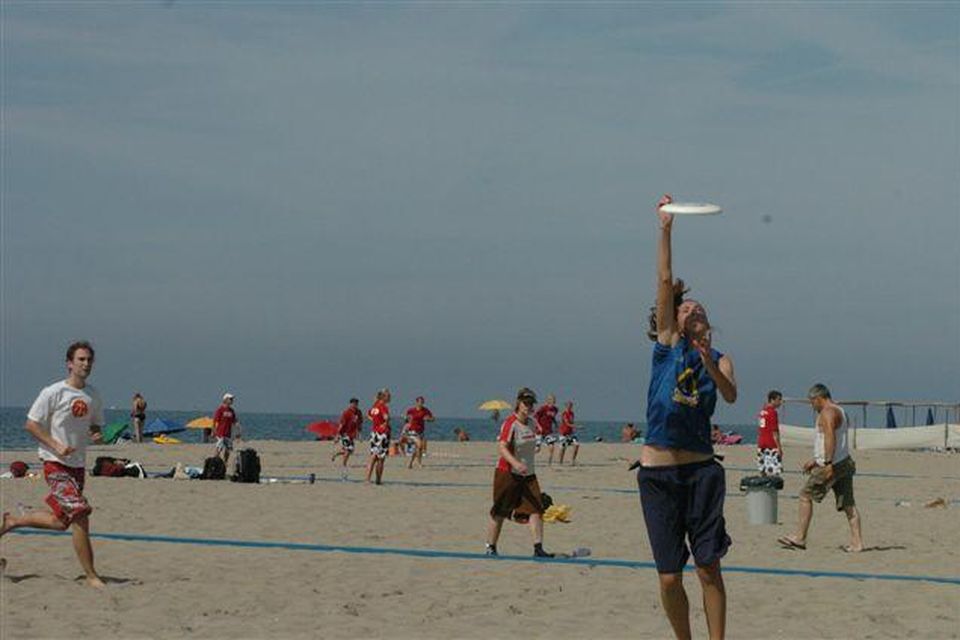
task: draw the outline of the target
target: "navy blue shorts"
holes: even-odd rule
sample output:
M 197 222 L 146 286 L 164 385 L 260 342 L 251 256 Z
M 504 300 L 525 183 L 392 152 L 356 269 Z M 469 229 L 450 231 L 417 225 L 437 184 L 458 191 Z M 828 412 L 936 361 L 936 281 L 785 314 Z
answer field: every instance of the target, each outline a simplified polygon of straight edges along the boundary
M 723 509 L 726 488 L 724 468 L 714 459 L 690 464 L 661 467 L 640 467 L 637 475 L 642 509 L 658 573 L 680 573 L 692 553 L 696 565 L 709 566 L 724 556 L 731 543 L 726 531 Z

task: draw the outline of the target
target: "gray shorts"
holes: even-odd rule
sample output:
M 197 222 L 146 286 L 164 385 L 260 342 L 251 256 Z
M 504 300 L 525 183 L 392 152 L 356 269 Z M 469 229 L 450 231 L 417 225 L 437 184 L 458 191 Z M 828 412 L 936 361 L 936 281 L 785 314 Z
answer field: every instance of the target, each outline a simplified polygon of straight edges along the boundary
M 229 452 L 233 450 L 233 445 L 232 438 L 226 437 L 218 437 L 216 443 L 216 449 L 218 453 L 224 451 Z

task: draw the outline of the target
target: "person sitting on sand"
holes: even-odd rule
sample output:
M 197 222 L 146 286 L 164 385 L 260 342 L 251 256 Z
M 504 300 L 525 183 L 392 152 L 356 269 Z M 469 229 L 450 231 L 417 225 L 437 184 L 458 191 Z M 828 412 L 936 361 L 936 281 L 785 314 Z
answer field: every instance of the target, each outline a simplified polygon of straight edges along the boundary
M 85 455 L 88 441 L 101 442 L 101 426 L 105 423 L 101 397 L 98 392 L 86 382 L 92 371 L 95 355 L 93 347 L 86 341 L 70 344 L 66 353 L 67 379 L 44 388 L 28 412 L 24 429 L 39 442 L 38 454 L 43 463 L 43 474 L 51 490 L 45 500 L 51 511 L 32 511 L 20 516 L 4 513 L 0 525 L 0 536 L 20 527 L 29 527 L 61 531 L 72 528 L 73 546 L 90 586 L 101 588 L 106 586 L 94 568 L 94 555 L 89 534 L 89 518 L 92 508 L 83 493 L 85 481 Z
M 498 449 L 500 456 L 495 470 L 493 488 L 493 505 L 491 509 L 486 548 L 486 555 L 498 556 L 497 544 L 504 520 L 511 519 L 517 523 L 528 523 L 533 541 L 535 557 L 554 557 L 543 549 L 543 524 L 542 515 L 545 510 L 540 489 L 535 472 L 536 437 L 535 422 L 531 415 L 536 404 L 536 395 L 531 389 L 524 387 L 518 391 L 514 412 L 502 424 L 498 438 Z
M 465 429 L 458 426 L 453 429 L 453 432 L 456 436 L 458 442 L 468 442 L 470 439 L 469 433 Z
M 621 429 L 621 442 L 627 443 L 632 441 L 636 439 L 639 435 L 638 431 L 635 427 L 633 423 L 628 423 Z
M 863 548 L 860 519 L 854 498 L 853 479 L 857 469 L 848 449 L 848 423 L 842 407 L 832 401 L 829 389 L 825 385 L 817 383 L 808 391 L 808 398 L 817 415 L 815 424 L 814 457 L 803 464 L 802 469 L 807 476 L 799 496 L 799 512 L 798 525 L 794 534 L 782 536 L 777 540 L 784 548 L 806 550 L 806 540 L 812 517 L 813 502 L 821 502 L 829 491 L 834 491 L 836 511 L 843 511 L 847 518 L 850 531 L 850 543 L 842 548 L 849 552 L 861 552 Z

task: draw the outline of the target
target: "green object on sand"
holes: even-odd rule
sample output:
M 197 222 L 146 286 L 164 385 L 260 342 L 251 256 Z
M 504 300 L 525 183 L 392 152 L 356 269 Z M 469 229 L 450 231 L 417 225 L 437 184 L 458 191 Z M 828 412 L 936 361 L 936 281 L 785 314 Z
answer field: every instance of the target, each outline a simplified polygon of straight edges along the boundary
M 118 440 L 125 430 L 129 429 L 129 424 L 124 422 L 115 422 L 102 427 L 101 431 L 102 437 L 102 442 L 105 444 L 113 444 Z

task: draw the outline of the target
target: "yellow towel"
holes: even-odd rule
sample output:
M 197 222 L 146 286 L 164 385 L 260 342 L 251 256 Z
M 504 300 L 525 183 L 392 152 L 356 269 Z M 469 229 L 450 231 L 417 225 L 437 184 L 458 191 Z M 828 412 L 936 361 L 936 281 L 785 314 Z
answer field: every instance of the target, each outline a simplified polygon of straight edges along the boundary
M 570 523 L 569 515 L 570 517 L 571 508 L 566 505 L 559 505 L 553 504 L 543 513 L 543 522 L 557 522 Z
M 159 444 L 174 444 L 181 443 L 181 441 L 175 438 L 163 434 L 153 437 L 153 442 Z

